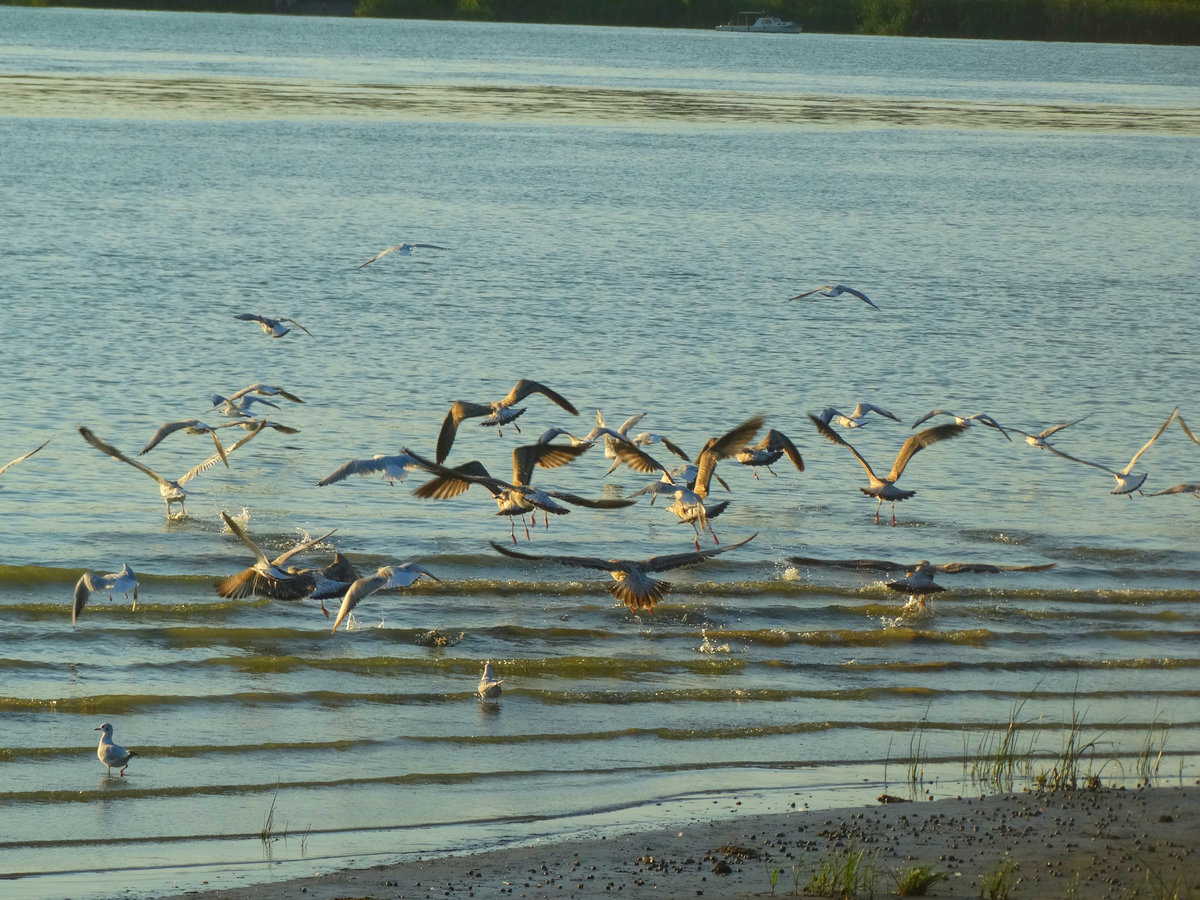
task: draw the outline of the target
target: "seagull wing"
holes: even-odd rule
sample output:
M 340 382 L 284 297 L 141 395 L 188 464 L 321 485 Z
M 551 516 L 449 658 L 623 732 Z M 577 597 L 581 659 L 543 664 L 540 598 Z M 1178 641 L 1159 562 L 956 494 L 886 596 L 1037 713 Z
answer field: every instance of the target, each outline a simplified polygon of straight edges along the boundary
M 1151 496 L 1185 493 L 1200 494 L 1200 483 L 1183 483 L 1155 492 Z
M 591 447 L 587 444 L 571 445 L 535 444 L 513 448 L 513 483 L 517 485 L 527 485 L 531 483 L 532 470 L 536 466 L 547 468 L 555 468 L 567 465 Z
M 699 455 L 697 461 L 697 472 L 693 489 L 701 497 L 707 496 L 709 484 L 718 461 L 735 455 L 745 448 L 765 422 L 765 418 L 761 415 L 750 418 L 719 437 L 709 441 Z
M 312 333 L 297 321 L 293 319 L 289 318 L 283 318 L 279 321 L 292 324 L 310 336 L 313 336 Z
M 866 295 L 856 289 L 843 285 L 838 285 L 835 287 L 835 291 L 849 293 L 865 302 L 873 308 L 878 309 L 877 305 Z
M 232 453 L 251 440 L 263 430 L 267 421 L 262 419 L 254 429 L 227 448 L 222 447 L 220 452 L 210 457 L 191 469 L 178 479 L 178 483 L 182 485 L 187 483 L 213 466 L 219 461 L 224 461 L 228 466 L 227 455 Z
M 1172 412 L 1164 423 L 1156 432 L 1151 439 L 1142 446 L 1133 457 L 1125 468 L 1120 472 L 1125 475 L 1129 474 L 1139 458 L 1150 448 L 1165 431 L 1170 424 L 1178 417 L 1178 406 Z
M 983 413 L 977 413 L 968 418 L 979 421 L 986 426 L 991 427 L 999 431 L 1011 442 L 1011 438 L 1004 426 L 1003 426 L 991 416 Z
M 549 562 L 570 567 L 591 569 L 608 572 L 626 570 L 629 561 L 615 559 L 611 560 L 595 557 L 544 555 L 529 554 L 508 548 L 494 541 L 488 541 L 496 551 L 511 557 L 534 561 Z
M 955 423 L 949 423 L 921 431 L 906 440 L 899 453 L 888 476 L 888 480 L 893 482 L 899 478 L 910 460 L 916 453 L 933 444 L 945 440 L 956 437 L 965 432 L 968 426 Z
M 83 610 L 90 596 L 91 584 L 91 572 L 85 572 L 76 583 L 73 596 L 72 619 L 72 626 L 74 627 L 78 617 Z
M 572 404 L 559 394 L 551 389 L 535 381 L 524 379 L 520 379 L 506 397 L 498 403 L 503 407 L 511 407 L 533 393 L 540 393 L 571 414 L 578 415 L 578 411 Z
M 646 413 L 642 412 L 634 415 L 625 420 L 617 430 L 617 431 L 623 438 L 633 426 L 639 423 Z M 602 421 L 597 424 L 603 426 Z
M 916 420 L 913 423 L 910 427 L 914 429 L 936 415 L 949 414 L 947 411 L 941 408 L 938 408 L 927 413 Z
M 383 257 L 405 246 L 404 244 L 399 244 L 385 249 L 363 263 L 357 268 L 361 268 L 369 266 Z
M 1084 460 L 1066 453 L 1047 443 L 1044 448 L 1049 450 L 1054 454 L 1071 461 L 1099 469 L 1117 477 L 1117 472 L 1105 465 Z
M 789 300 L 801 299 L 824 290 L 829 289 L 829 286 L 822 286 L 791 297 Z
M 152 478 L 162 486 L 172 487 L 172 483 L 147 466 L 127 456 L 117 449 L 100 439 L 88 428 L 80 426 L 78 430 L 83 437 L 98 450 L 130 465 Z
M 7 463 L 0 467 L 0 475 L 9 468 L 23 461 L 36 453 L 46 445 L 50 441 L 48 440 L 33 450 Z
M 865 469 L 870 479 L 874 482 L 879 482 L 878 478 L 869 464 L 857 450 L 818 417 L 809 414 L 809 418 L 817 428 L 818 432 L 832 442 L 845 447 L 850 451 Z
M 1002 572 L 1021 572 L 1044 571 L 1054 567 L 1055 563 L 1024 565 L 998 565 L 978 563 L 969 563 L 952 562 L 933 567 L 939 572 L 947 574 L 975 573 L 992 574 Z
M 566 492 L 551 490 L 545 490 L 544 494 L 562 500 L 573 505 L 596 509 L 615 509 L 628 507 L 637 503 L 636 499 L 628 498 L 602 498 L 598 499 L 588 498 Z
M 1195 443 L 1200 444 L 1200 438 L 1197 437 L 1186 424 L 1186 423 L 1182 417 L 1177 415 L 1176 417 L 1185 434 Z M 0 472 L 4 471 L 0 468 Z
M 364 599 L 382 588 L 387 584 L 393 573 L 393 569 L 389 567 L 382 567 L 376 574 L 358 579 L 350 585 L 345 594 L 334 623 L 331 632 L 335 632 L 347 615 Z
M 669 452 L 686 461 L 690 461 L 690 457 L 677 445 L 665 437 L 659 436 L 659 441 Z
M 656 472 L 667 472 L 666 468 L 652 457 L 636 446 L 623 442 L 618 442 L 615 449 L 618 462 L 623 462 L 635 471 L 644 474 L 652 474 Z
M 755 533 L 741 541 L 733 544 L 700 551 L 656 556 L 652 557 L 640 565 L 643 570 L 649 572 L 659 572 L 693 565 L 712 557 L 744 545 L 758 535 Z
M 804 471 L 804 464 L 800 453 L 792 441 L 786 435 L 779 431 L 771 429 L 760 443 L 758 448 L 770 451 L 782 451 L 799 471 Z
M 873 412 L 880 415 L 898 422 L 900 421 L 899 417 L 892 413 L 884 409 L 869 403 L 863 403 L 859 402 L 855 407 L 850 417 L 856 419 L 863 417 L 869 412 Z M 943 410 L 938 410 L 934 412 L 946 412 Z
M 1076 420 L 1069 422 L 1054 425 L 1044 430 L 1034 437 L 1045 439 L 1061 430 L 1076 424 L 1088 418 L 1091 415 L 1089 414 Z
M 324 541 L 338 530 L 335 528 L 317 537 L 301 543 L 291 548 L 272 560 L 271 564 L 277 567 L 282 567 L 290 559 L 294 556 L 299 554 Z
M 799 565 L 824 566 L 840 568 L 867 569 L 886 571 L 900 571 L 911 568 L 904 564 L 887 560 L 869 559 L 827 560 L 814 558 L 791 556 L 788 561 Z
M 440 430 L 436 448 L 436 459 L 438 463 L 444 462 L 449 453 L 454 441 L 459 424 L 466 418 L 490 415 L 493 411 L 490 405 L 456 401 L 451 407 L 444 419 Z
M 272 563 L 260 546 L 250 538 L 242 526 L 233 519 L 226 512 L 221 511 L 220 516 L 229 530 L 250 548 L 257 561 L 265 567 L 270 567 Z

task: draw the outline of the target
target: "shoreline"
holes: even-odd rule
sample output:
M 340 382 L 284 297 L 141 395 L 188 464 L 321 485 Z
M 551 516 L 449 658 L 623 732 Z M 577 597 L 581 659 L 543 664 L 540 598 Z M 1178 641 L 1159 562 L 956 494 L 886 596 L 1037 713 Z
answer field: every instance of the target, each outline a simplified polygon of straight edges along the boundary
M 797 810 L 696 822 L 680 827 L 653 827 L 612 836 L 519 846 L 465 855 L 440 856 L 235 888 L 184 892 L 163 899 L 244 900 L 368 898 L 459 897 L 591 898 L 600 896 L 742 898 L 752 896 L 802 896 L 811 870 L 829 860 L 844 860 L 848 851 L 862 851 L 875 865 L 875 896 L 894 893 L 894 873 L 923 865 L 947 876 L 928 890 L 929 897 L 975 898 L 981 896 L 981 884 L 1011 863 L 1010 886 L 1015 897 L 1125 898 L 1130 897 L 1186 898 L 1200 896 L 1200 786 L 1192 786 L 1015 793 L 929 801 L 907 801 L 837 809 Z

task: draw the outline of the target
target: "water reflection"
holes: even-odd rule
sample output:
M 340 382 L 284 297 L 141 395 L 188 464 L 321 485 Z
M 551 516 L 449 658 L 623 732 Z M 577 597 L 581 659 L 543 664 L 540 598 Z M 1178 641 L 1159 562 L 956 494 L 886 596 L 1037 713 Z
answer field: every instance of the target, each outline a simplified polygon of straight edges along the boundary
M 821 126 L 835 128 L 892 127 L 921 128 L 1024 129 L 1193 135 L 1200 133 L 1200 109 L 1130 107 L 1106 104 L 1019 104 L 1009 102 L 805 94 L 626 89 L 566 86 L 383 84 L 280 80 L 0 75 L 0 116 L 230 120 L 335 118 L 444 121 L 570 120 L 580 124 L 631 124 L 686 122 L 689 127 L 701 125 Z

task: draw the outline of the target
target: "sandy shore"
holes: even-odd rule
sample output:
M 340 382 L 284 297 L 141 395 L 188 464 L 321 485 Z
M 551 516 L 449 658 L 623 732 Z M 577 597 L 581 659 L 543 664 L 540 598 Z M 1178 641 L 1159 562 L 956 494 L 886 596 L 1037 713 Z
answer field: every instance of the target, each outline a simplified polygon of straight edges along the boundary
M 802 894 L 810 871 L 824 860 L 844 857 L 848 848 L 865 849 L 875 859 L 877 897 L 895 891 L 894 872 L 925 864 L 949 877 L 928 891 L 928 897 L 979 898 L 983 879 L 1011 861 L 1012 898 L 1200 898 L 1200 786 L 1132 790 L 1116 789 L 1046 794 L 1012 794 L 923 802 L 896 802 L 863 808 L 815 811 L 799 810 L 632 833 L 615 837 L 521 847 L 464 856 L 429 859 L 229 890 L 187 893 L 179 897 L 233 900 L 240 898 L 378 898 L 469 897 L 558 898 L 624 897 L 735 898 L 771 895 L 771 871 L 779 870 L 774 893 L 781 897 Z

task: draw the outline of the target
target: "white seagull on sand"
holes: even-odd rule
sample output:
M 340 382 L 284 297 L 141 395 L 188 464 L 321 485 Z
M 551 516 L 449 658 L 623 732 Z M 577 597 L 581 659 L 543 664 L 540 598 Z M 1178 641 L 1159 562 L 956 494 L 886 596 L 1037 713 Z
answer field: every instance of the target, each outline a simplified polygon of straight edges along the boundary
M 423 575 L 439 582 L 442 581 L 419 564 L 409 562 L 398 565 L 379 568 L 375 574 L 361 578 L 352 583 L 346 592 L 330 632 L 335 632 L 347 615 L 365 598 L 379 591 L 410 586 Z
M 126 562 L 119 572 L 102 575 L 94 572 L 85 572 L 76 583 L 73 596 L 72 623 L 74 627 L 92 592 L 107 592 L 111 602 L 113 594 L 119 592 L 129 596 L 132 592 L 132 611 L 136 611 L 139 585 L 135 574 Z
M 551 562 L 570 567 L 591 569 L 608 572 L 614 580 L 613 584 L 606 586 L 606 590 L 636 613 L 643 610 L 653 613 L 653 609 L 672 589 L 671 583 L 650 578 L 650 574 L 694 565 L 721 553 L 740 547 L 754 538 L 756 534 L 732 545 L 700 551 L 656 556 L 645 560 L 605 559 L 595 557 L 540 555 L 528 554 L 509 549 L 492 541 L 491 546 L 502 554 L 521 559 Z
M 1134 492 L 1141 494 L 1141 487 L 1147 478 L 1147 474 L 1133 474 L 1132 471 L 1139 458 L 1149 449 L 1178 416 L 1177 406 L 1155 433 L 1134 455 L 1127 465 L 1118 470 L 1099 463 L 1090 462 L 1068 454 L 1052 446 L 1046 445 L 1052 453 L 1069 460 L 1106 471 L 1116 479 L 1116 485 L 1110 493 L 1129 495 L 1131 500 Z
M 880 309 L 864 293 L 845 285 L 825 285 L 789 298 L 789 300 L 798 300 L 816 294 L 828 298 L 835 298 L 844 293 L 848 293 L 860 299 L 873 308 Z
M 458 426 L 464 419 L 482 416 L 488 417 L 480 424 L 486 427 L 497 427 L 498 433 L 502 425 L 512 423 L 519 433 L 520 429 L 514 422 L 526 409 L 514 408 L 516 404 L 533 393 L 540 393 L 571 414 L 578 415 L 578 410 L 558 393 L 535 381 L 520 379 L 506 397 L 498 401 L 482 404 L 460 401 L 456 401 L 444 418 L 438 437 L 435 460 L 439 463 L 444 462 L 454 442 Z
M 284 317 L 275 318 L 253 313 L 234 314 L 235 319 L 245 321 L 253 321 L 258 323 L 264 332 L 274 338 L 279 338 L 289 333 L 291 329 L 286 325 L 294 325 L 306 334 L 313 335 L 296 320 Z
M 485 664 L 480 680 L 477 687 L 477 692 L 480 698 L 484 700 L 500 698 L 502 690 L 502 680 L 496 678 L 493 669 L 491 661 L 489 659 Z
M 969 426 L 950 423 L 921 431 L 906 440 L 887 476 L 878 476 L 861 454 L 825 423 L 810 414 L 809 418 L 821 434 L 831 441 L 848 449 L 866 470 L 869 480 L 869 487 L 859 489 L 864 494 L 878 499 L 874 522 L 878 524 L 881 505 L 886 499 L 892 506 L 892 526 L 896 525 L 894 502 L 905 500 L 913 496 L 916 491 L 897 488 L 895 483 L 902 475 L 908 463 L 917 452 L 935 443 L 961 435 Z
M 102 731 L 102 736 L 97 747 L 97 755 L 101 763 L 105 765 L 110 776 L 112 767 L 119 767 L 119 773 L 122 777 L 131 758 L 137 754 L 124 747 L 114 743 L 112 738 L 113 726 L 107 722 L 93 730 Z
M 383 257 L 394 252 L 398 253 L 402 256 L 409 256 L 417 249 L 425 249 L 448 250 L 451 248 L 427 243 L 412 243 L 404 242 L 385 249 L 374 256 L 359 266 L 361 268 L 369 266 Z

